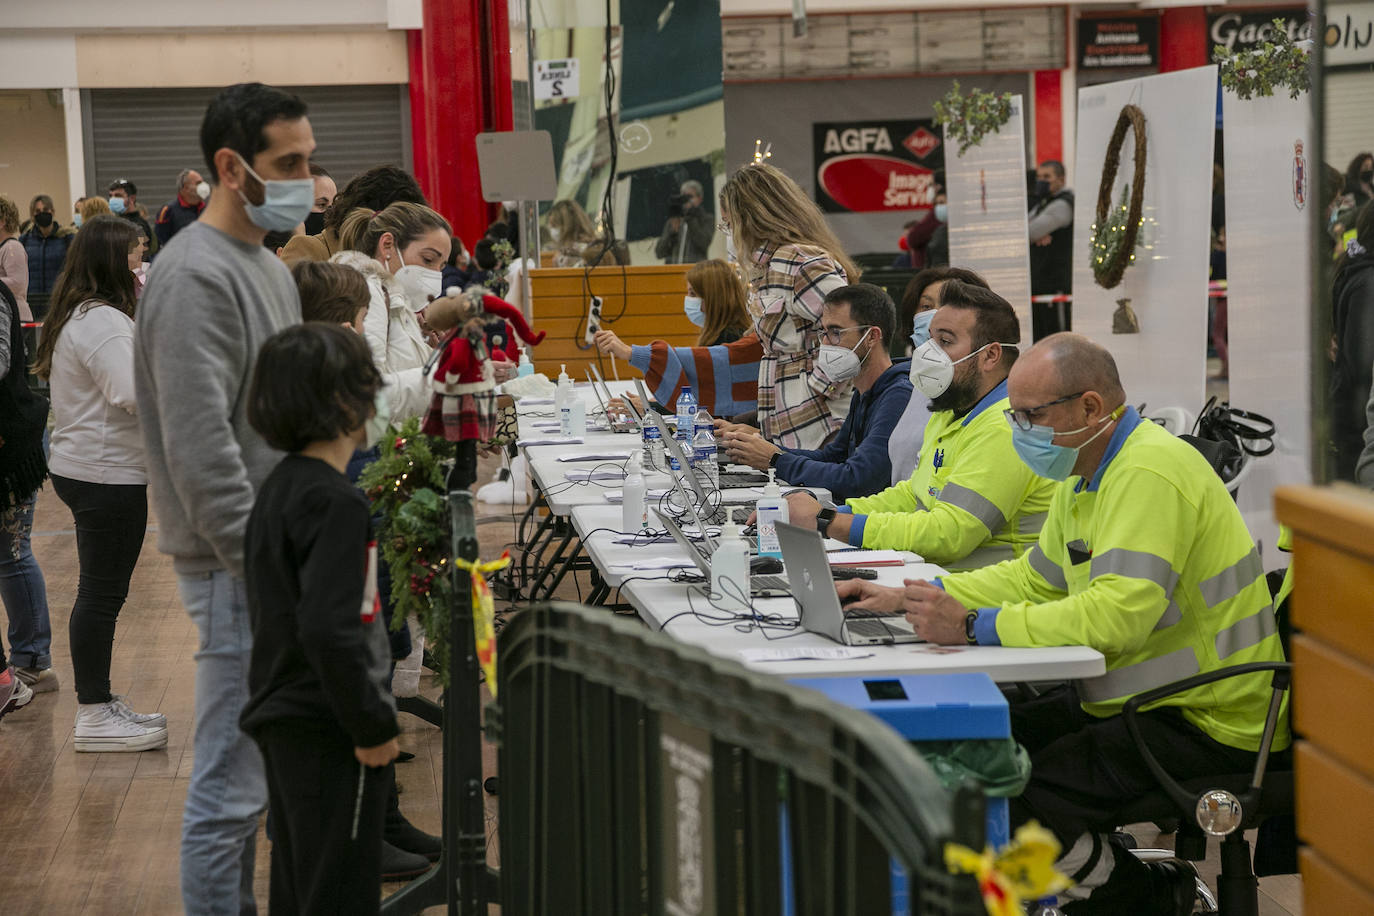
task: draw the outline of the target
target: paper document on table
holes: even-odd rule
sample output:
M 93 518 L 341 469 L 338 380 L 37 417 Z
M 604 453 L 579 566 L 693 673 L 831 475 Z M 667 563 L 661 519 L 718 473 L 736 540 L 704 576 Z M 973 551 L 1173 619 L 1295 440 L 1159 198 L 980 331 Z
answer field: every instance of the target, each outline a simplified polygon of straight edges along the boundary
M 528 438 L 517 440 L 517 446 L 521 448 L 526 448 L 538 446 L 579 445 L 583 443 L 582 437 L 547 437 L 543 438 Z
M 908 556 L 905 552 L 893 550 L 842 550 L 827 553 L 827 557 L 831 566 L 898 566 L 903 565 L 907 562 Z
M 650 488 L 645 495 L 647 500 L 657 501 L 674 491 L 670 488 Z M 604 495 L 607 503 L 618 504 L 623 501 L 623 490 L 607 490 Z
M 529 424 L 535 432 L 546 433 L 556 432 L 561 429 L 561 423 L 558 421 L 534 421 Z M 585 427 L 589 431 L 606 431 L 608 427 L 603 423 L 596 423 L 588 422 Z
M 622 460 L 628 459 L 635 450 L 610 451 L 594 453 L 560 456 L 556 460 L 563 463 L 575 462 L 579 463 L 593 461 Z
M 693 563 L 680 555 L 679 557 L 651 557 L 628 563 L 616 563 L 608 564 L 610 569 L 627 569 L 639 571 L 644 570 L 661 570 L 694 567 Z
M 521 397 L 518 401 L 518 405 L 525 406 L 552 405 L 556 400 L 552 397 Z
M 746 649 L 738 650 L 745 662 L 767 662 L 807 660 L 843 660 L 873 657 L 875 653 L 866 649 L 850 647 L 792 647 L 776 649 Z
M 621 480 L 626 476 L 625 471 L 619 468 L 611 468 L 607 469 L 572 470 L 565 473 L 566 480 L 580 482 L 585 481 L 608 480 Z

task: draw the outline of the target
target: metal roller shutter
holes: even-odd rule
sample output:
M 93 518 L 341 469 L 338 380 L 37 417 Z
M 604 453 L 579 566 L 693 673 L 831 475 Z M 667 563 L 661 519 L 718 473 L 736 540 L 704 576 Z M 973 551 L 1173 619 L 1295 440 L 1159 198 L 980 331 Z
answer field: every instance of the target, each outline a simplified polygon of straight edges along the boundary
M 1368 113 L 1374 109 L 1374 77 L 1369 68 L 1329 70 L 1324 74 L 1322 89 L 1325 96 L 1324 155 L 1325 160 L 1343 173 L 1351 160 L 1359 153 L 1369 151 L 1372 146 Z
M 206 169 L 199 145 L 199 129 L 206 107 L 218 88 L 84 90 L 83 94 L 88 194 L 102 194 L 110 182 L 121 177 L 133 181 L 139 190 L 139 201 L 151 214 L 176 193 L 176 177 L 182 168 Z M 305 100 L 317 145 L 315 159 L 332 174 L 340 188 L 354 175 L 377 164 L 392 164 L 411 170 L 409 103 L 405 85 L 359 85 L 355 86 L 287 87 Z

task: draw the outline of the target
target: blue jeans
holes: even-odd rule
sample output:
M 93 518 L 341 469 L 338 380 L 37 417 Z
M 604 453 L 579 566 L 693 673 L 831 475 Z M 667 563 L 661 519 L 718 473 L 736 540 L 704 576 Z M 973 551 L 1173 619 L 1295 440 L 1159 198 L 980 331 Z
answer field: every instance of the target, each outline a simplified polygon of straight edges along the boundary
M 255 840 L 258 818 L 268 803 L 263 759 L 256 743 L 240 730 L 239 716 L 249 696 L 248 679 L 252 637 L 244 582 L 223 569 L 209 573 L 177 576 L 182 600 L 200 635 L 196 659 L 194 763 L 184 811 L 181 846 L 181 885 L 186 914 L 255 914 L 253 890 Z
M 0 513 L 0 599 L 4 603 L 9 622 L 10 657 L 9 663 L 18 668 L 33 668 L 46 669 L 51 667 L 51 630 L 44 577 L 32 552 L 30 542 L 37 491 L 26 499 Z

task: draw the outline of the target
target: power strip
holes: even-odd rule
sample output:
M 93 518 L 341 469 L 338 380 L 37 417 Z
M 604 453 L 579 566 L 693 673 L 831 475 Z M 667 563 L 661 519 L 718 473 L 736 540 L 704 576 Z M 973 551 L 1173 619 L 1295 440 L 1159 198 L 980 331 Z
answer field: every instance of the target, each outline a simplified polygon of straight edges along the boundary
M 592 345 L 596 334 L 601 328 L 601 321 L 603 300 L 598 296 L 592 296 L 589 303 L 584 341 L 587 345 Z

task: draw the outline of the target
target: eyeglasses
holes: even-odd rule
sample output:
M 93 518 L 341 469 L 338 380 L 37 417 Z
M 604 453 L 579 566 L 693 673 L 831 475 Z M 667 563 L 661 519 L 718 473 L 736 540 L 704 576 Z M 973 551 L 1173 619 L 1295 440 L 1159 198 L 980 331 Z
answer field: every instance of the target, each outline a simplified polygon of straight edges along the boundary
M 875 327 L 870 325 L 863 325 L 844 328 L 831 328 L 823 327 L 820 333 L 821 339 L 825 342 L 832 344 L 839 344 L 844 335 L 851 331 L 858 330 L 865 330 Z
M 730 226 L 727 220 L 722 219 L 715 224 L 716 231 L 724 234 L 730 232 Z
M 1080 391 L 1034 407 L 1017 409 L 1007 409 L 1003 411 L 1008 421 L 1023 431 L 1029 432 L 1034 425 L 1033 420 L 1036 415 L 1053 406 L 1071 401 L 1083 396 L 1086 392 Z

